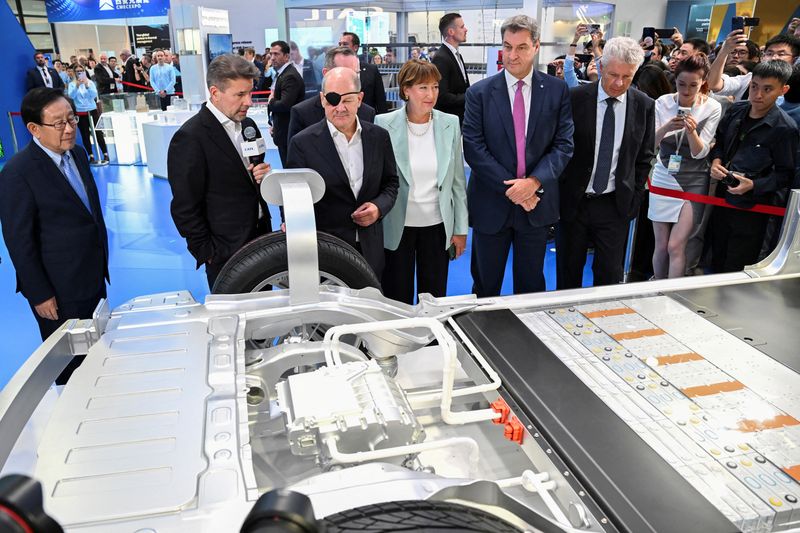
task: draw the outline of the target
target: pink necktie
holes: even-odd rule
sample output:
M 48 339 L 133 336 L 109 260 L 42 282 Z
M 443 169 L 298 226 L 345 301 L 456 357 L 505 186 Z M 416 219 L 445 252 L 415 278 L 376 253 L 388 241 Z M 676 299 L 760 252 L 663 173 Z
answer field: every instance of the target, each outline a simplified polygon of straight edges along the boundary
M 522 91 L 524 84 L 524 80 L 518 80 L 513 107 L 513 119 L 516 143 L 517 165 L 517 177 L 522 178 L 526 176 L 525 151 L 526 134 L 525 121 L 525 109 Z

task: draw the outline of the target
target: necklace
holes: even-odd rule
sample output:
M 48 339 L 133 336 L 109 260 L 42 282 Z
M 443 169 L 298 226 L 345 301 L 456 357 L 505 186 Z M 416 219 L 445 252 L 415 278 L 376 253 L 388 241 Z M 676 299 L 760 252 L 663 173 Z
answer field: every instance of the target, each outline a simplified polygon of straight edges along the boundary
M 412 135 L 416 136 L 421 137 L 426 135 L 430 129 L 432 122 L 432 111 L 429 115 L 429 120 L 425 123 L 427 126 L 423 132 L 418 133 L 413 129 L 410 121 L 407 114 L 406 115 L 407 126 L 408 130 Z

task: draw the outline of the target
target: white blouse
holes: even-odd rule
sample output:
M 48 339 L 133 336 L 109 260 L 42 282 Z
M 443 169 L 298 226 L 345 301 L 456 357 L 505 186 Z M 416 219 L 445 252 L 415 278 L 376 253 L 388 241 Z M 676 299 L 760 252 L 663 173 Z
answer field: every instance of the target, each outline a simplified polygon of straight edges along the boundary
M 423 227 L 436 225 L 443 221 L 439 207 L 437 174 L 438 166 L 434 136 L 433 121 L 423 124 L 407 123 L 408 131 L 408 150 L 410 162 L 411 180 L 405 219 L 405 226 L 412 227 Z

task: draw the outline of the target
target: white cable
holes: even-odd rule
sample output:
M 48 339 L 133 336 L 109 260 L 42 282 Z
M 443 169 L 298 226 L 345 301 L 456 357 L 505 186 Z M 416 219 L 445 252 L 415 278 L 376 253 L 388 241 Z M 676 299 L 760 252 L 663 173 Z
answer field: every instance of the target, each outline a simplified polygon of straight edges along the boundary
M 338 449 L 336 437 L 328 437 L 325 442 L 331 458 L 335 463 L 346 464 L 358 463 L 378 460 L 423 452 L 442 448 L 463 446 L 469 449 L 469 469 L 468 476 L 474 476 L 480 456 L 478 443 L 473 439 L 468 437 L 455 437 L 441 440 L 424 442 L 410 445 L 400 446 L 377 450 L 350 453 L 342 452 Z

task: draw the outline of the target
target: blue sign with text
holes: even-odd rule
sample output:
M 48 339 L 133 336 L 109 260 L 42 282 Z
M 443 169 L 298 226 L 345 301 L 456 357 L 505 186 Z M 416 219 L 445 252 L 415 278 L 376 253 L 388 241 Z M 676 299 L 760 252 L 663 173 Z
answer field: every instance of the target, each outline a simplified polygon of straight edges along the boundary
M 49 22 L 64 22 L 109 19 L 144 17 L 166 16 L 169 8 L 169 0 L 46 0 L 46 8 Z

